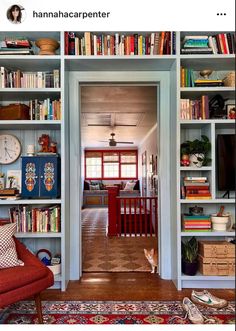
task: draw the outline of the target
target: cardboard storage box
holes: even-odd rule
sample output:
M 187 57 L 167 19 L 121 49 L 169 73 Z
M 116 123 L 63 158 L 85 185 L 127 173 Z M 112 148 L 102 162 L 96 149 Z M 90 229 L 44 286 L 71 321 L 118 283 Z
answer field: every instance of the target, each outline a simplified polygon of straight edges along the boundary
M 199 253 L 202 257 L 217 258 L 235 258 L 235 245 L 226 241 L 199 241 Z
M 206 258 L 199 255 L 198 259 L 199 261 L 199 270 L 203 276 L 234 276 L 235 274 L 235 259 L 233 258 L 222 258 L 224 259 L 216 258 Z
M 27 105 L 23 104 L 11 104 L 9 105 L 0 107 L 0 120 L 28 120 L 30 119 L 29 108 Z

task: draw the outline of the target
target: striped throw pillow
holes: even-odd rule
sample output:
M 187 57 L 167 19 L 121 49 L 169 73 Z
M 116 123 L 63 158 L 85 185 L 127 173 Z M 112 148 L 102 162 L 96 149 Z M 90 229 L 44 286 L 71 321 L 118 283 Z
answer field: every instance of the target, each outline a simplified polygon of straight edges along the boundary
M 12 267 L 21 265 L 25 264 L 20 260 L 19 260 L 17 255 L 15 243 L 13 237 L 13 236 L 16 231 L 16 224 L 14 223 L 10 223 L 12 224 L 8 224 L 1 226 L 0 227 L 0 269 Z

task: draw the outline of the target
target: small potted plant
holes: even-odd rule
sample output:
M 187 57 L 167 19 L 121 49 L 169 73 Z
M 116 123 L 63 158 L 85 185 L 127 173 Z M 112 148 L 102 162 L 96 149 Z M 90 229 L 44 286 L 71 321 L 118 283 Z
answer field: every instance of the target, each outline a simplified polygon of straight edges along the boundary
M 181 157 L 184 155 L 189 155 L 190 165 L 190 166 L 197 167 L 207 166 L 211 160 L 208 156 L 209 153 L 211 149 L 211 144 L 207 136 L 203 135 L 202 134 L 201 139 L 202 140 L 196 139 L 192 141 L 187 140 L 181 144 Z
M 198 243 L 195 237 L 192 237 L 191 239 L 181 243 L 182 255 L 182 271 L 184 274 L 192 276 L 196 274 L 198 269 L 198 259 L 197 261 L 198 253 Z

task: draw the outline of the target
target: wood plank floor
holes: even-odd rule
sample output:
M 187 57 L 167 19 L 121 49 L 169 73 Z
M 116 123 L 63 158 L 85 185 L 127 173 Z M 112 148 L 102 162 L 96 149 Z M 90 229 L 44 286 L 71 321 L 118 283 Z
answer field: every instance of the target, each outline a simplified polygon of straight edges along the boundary
M 148 273 L 84 273 L 80 281 L 70 281 L 69 285 L 66 291 L 62 292 L 59 290 L 48 290 L 42 293 L 42 300 L 105 300 L 103 301 L 119 300 L 129 301 L 136 300 L 140 301 L 151 300 L 181 300 L 186 296 L 190 296 L 192 290 L 188 289 L 177 291 L 172 281 L 166 280 L 162 280 L 159 276 Z M 211 293 L 222 298 L 229 300 L 234 300 L 235 296 L 234 290 L 222 290 L 216 289 L 214 290 L 210 290 Z

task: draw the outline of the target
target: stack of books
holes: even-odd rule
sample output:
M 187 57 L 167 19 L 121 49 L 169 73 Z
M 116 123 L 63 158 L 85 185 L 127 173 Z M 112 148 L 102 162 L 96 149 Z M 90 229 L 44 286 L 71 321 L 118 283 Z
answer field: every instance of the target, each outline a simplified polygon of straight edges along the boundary
M 198 79 L 194 80 L 194 86 L 197 87 L 215 87 L 224 86 L 224 83 L 222 79 Z
M 196 120 L 205 119 L 209 119 L 209 99 L 208 95 L 202 95 L 200 100 L 181 99 L 180 110 L 180 119 L 198 119 Z
M 175 32 L 161 31 L 163 32 L 155 32 L 148 34 L 140 34 L 136 33 L 128 35 L 118 33 L 110 34 L 95 34 L 90 32 L 86 32 L 83 34 L 78 35 L 73 32 L 65 32 L 65 55 L 87 55 L 85 56 L 94 55 L 142 55 L 166 55 L 175 54 L 175 44 L 176 40 L 175 36 Z
M 20 70 L 13 71 L 4 67 L 0 67 L 0 88 L 60 88 L 60 82 L 59 71 L 58 69 L 48 72 L 23 72 Z
M 0 41 L 0 55 L 30 55 L 34 54 L 32 50 L 31 49 L 31 42 L 26 38 L 5 38 L 5 40 L 4 41 Z
M 28 206 L 23 206 L 19 207 L 13 207 L 9 209 L 10 223 L 17 223 L 17 232 L 60 232 L 60 206 L 56 206 L 41 208 L 32 208 Z
M 183 46 L 181 49 L 181 53 L 184 54 L 213 54 L 213 51 L 209 44 L 208 36 L 204 35 L 198 35 L 194 36 L 185 36 L 183 42 Z
M 189 176 L 185 177 L 184 178 L 182 189 L 182 198 L 184 198 L 188 200 L 199 200 L 199 199 L 203 200 L 207 199 L 211 199 L 211 195 L 209 187 L 209 183 L 207 179 L 207 177 L 194 177 Z
M 197 215 L 185 214 L 183 215 L 182 216 L 182 228 L 184 232 L 192 232 L 196 231 L 203 232 L 211 231 L 211 220 L 210 215 Z

